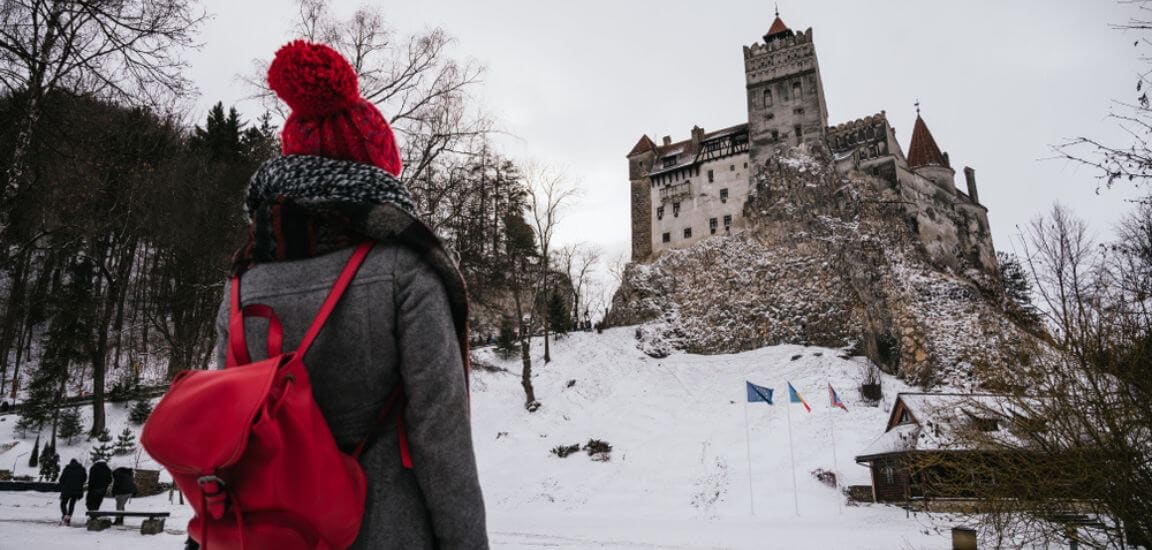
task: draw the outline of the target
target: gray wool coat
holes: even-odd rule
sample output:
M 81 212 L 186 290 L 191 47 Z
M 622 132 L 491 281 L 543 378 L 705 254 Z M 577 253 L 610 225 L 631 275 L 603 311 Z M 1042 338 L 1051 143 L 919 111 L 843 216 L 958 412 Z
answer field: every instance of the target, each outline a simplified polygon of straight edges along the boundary
M 314 396 L 340 447 L 351 450 L 372 430 L 383 403 L 396 384 L 402 384 L 407 398 L 405 422 L 414 469 L 402 468 L 396 424 L 390 418 L 379 437 L 360 457 L 368 482 L 366 512 L 354 549 L 475 549 L 488 548 L 484 506 L 475 463 L 469 419 L 468 396 L 461 356 L 444 286 L 436 273 L 417 255 L 401 245 L 380 243 L 373 249 L 304 359 L 313 385 Z M 241 279 L 241 302 L 271 305 L 283 323 L 285 351 L 294 350 L 352 252 L 351 248 L 306 260 L 260 264 L 247 271 Z M 249 317 L 244 327 L 252 361 L 265 358 L 267 320 Z M 230 289 L 226 287 L 217 322 L 219 337 L 216 350 L 219 366 L 225 365 Z

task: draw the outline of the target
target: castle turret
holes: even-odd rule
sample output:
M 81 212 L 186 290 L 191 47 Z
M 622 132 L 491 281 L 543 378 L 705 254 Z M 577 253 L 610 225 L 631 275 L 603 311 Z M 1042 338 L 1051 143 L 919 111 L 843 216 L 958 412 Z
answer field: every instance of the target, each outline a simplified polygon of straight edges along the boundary
M 648 175 L 653 166 L 657 146 L 647 135 L 643 135 L 627 156 L 629 165 L 631 219 L 632 227 L 632 261 L 645 261 L 652 253 L 652 237 L 651 184 Z M 665 137 L 666 143 L 670 139 Z
M 828 120 L 825 98 L 811 30 L 796 33 L 784 23 L 778 13 L 763 41 L 744 48 L 751 157 L 754 166 L 763 166 L 768 159 L 772 147 L 778 143 L 798 144 L 803 142 L 824 140 Z
M 928 179 L 951 194 L 955 194 L 954 171 L 950 166 L 950 162 L 946 153 L 942 153 L 917 108 L 917 118 L 914 125 L 911 141 L 907 158 L 907 164 L 912 171 Z

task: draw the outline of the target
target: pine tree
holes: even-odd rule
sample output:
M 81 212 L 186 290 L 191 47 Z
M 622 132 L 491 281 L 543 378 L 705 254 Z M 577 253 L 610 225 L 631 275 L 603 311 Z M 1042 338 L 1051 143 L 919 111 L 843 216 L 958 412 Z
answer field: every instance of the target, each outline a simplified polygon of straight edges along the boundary
M 81 421 L 80 412 L 77 406 L 61 411 L 59 420 L 58 433 L 59 437 L 66 440 L 70 446 L 74 439 L 84 433 L 84 429 Z
M 20 438 L 26 438 L 27 432 L 38 428 L 34 424 L 28 417 L 21 415 L 17 420 L 14 427 L 14 430 Z
M 134 403 L 129 413 L 129 419 L 132 424 L 137 425 L 141 425 L 145 423 L 153 410 L 153 407 L 150 400 L 146 398 L 141 398 Z
M 226 160 L 234 158 L 240 151 L 242 123 L 235 108 L 230 108 L 226 115 L 222 102 L 218 102 L 210 111 L 204 128 L 196 126 L 190 141 L 192 147 L 205 151 L 213 158 L 219 160 Z
M 97 438 L 98 444 L 90 449 L 90 458 L 92 462 L 103 461 L 107 461 L 113 456 L 114 448 L 112 444 L 112 436 L 106 427 Z
M 519 346 L 516 338 L 514 321 L 509 317 L 505 316 L 501 322 L 498 338 L 496 344 L 496 352 L 502 359 L 507 360 L 516 356 L 519 352 Z
M 1004 286 L 1005 308 L 1010 318 L 1026 328 L 1035 329 L 1041 328 L 1043 323 L 1039 312 L 1032 302 L 1032 286 L 1031 282 L 1019 261 L 1014 255 L 1003 252 L 997 252 L 997 258 L 1002 282 Z
M 28 464 L 29 467 L 34 468 L 38 466 L 39 455 L 40 453 L 40 448 L 39 435 L 37 435 L 34 446 Z
M 568 301 L 561 296 L 559 292 L 551 292 L 547 305 L 547 311 L 550 328 L 557 334 L 564 334 L 570 331 L 572 327 L 572 318 Z
M 43 342 L 43 354 L 30 382 L 22 416 L 26 417 L 29 425 L 39 429 L 52 420 L 57 411 L 57 406 L 69 376 L 68 368 L 72 363 L 88 359 L 87 352 L 91 334 L 90 305 L 92 301 L 94 269 L 93 262 L 87 258 L 80 258 L 69 265 L 67 271 L 68 279 L 61 291 L 53 295 L 51 303 L 51 320 Z
M 46 446 L 42 452 L 40 458 L 40 479 L 43 481 L 55 481 L 59 475 L 60 469 L 60 458 L 54 446 Z
M 134 432 L 130 428 L 126 427 L 119 435 L 113 451 L 115 455 L 127 455 L 133 453 L 136 447 Z

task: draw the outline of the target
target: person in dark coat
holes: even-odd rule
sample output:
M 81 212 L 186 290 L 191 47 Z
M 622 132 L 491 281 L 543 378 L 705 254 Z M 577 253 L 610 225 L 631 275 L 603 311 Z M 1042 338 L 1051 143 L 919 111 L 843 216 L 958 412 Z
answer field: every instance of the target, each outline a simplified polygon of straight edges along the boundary
M 116 511 L 125 511 L 125 506 L 129 499 L 137 493 L 137 488 L 134 481 L 134 473 L 133 469 L 127 467 L 121 466 L 112 471 L 113 482 L 112 493 L 116 502 Z M 123 524 L 123 516 L 116 518 L 114 523 L 119 524 Z
M 88 491 L 86 499 L 86 508 L 90 511 L 98 511 L 112 481 L 112 473 L 110 468 L 105 461 L 98 461 L 91 466 L 88 475 Z
M 60 506 L 63 525 L 70 525 L 71 517 L 74 511 L 76 501 L 84 495 L 84 486 L 88 476 L 84 468 L 76 459 L 72 459 L 64 468 L 60 475 L 58 482 L 61 490 L 61 502 Z
M 403 170 L 392 130 L 374 105 L 360 97 L 355 74 L 348 62 L 329 47 L 297 40 L 278 51 L 268 73 L 269 85 L 293 110 L 282 131 L 283 156 L 264 164 L 251 179 L 245 203 L 251 222 L 249 241 L 235 257 L 232 273 L 241 277 L 240 302 L 270 305 L 283 324 L 283 350 L 295 349 L 356 245 L 366 241 L 375 242 L 349 288 L 309 350 L 306 362 L 314 397 L 340 447 L 347 452 L 371 437 L 359 460 L 367 477 L 364 519 L 352 549 L 488 549 L 484 503 L 477 472 L 469 417 L 467 295 L 458 267 L 432 230 L 417 218 L 410 192 L 397 177 Z M 403 426 L 411 456 L 411 469 L 404 467 L 395 415 L 382 423 L 377 419 L 386 398 L 398 386 L 404 392 Z M 217 323 L 217 364 L 226 365 L 231 285 L 226 285 Z M 251 350 L 265 350 L 267 333 L 258 323 L 246 324 L 245 337 Z

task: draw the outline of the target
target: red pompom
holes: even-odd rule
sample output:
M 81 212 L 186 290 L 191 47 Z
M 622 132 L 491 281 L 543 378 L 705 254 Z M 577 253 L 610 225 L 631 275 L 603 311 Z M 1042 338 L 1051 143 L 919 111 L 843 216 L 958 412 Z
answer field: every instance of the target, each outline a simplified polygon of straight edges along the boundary
M 354 105 L 360 101 L 357 75 L 346 59 L 333 49 L 325 45 L 312 43 L 302 40 L 298 40 L 289 43 L 278 50 L 268 72 L 268 83 L 272 90 L 291 107 L 295 115 L 308 118 L 329 116 Z

